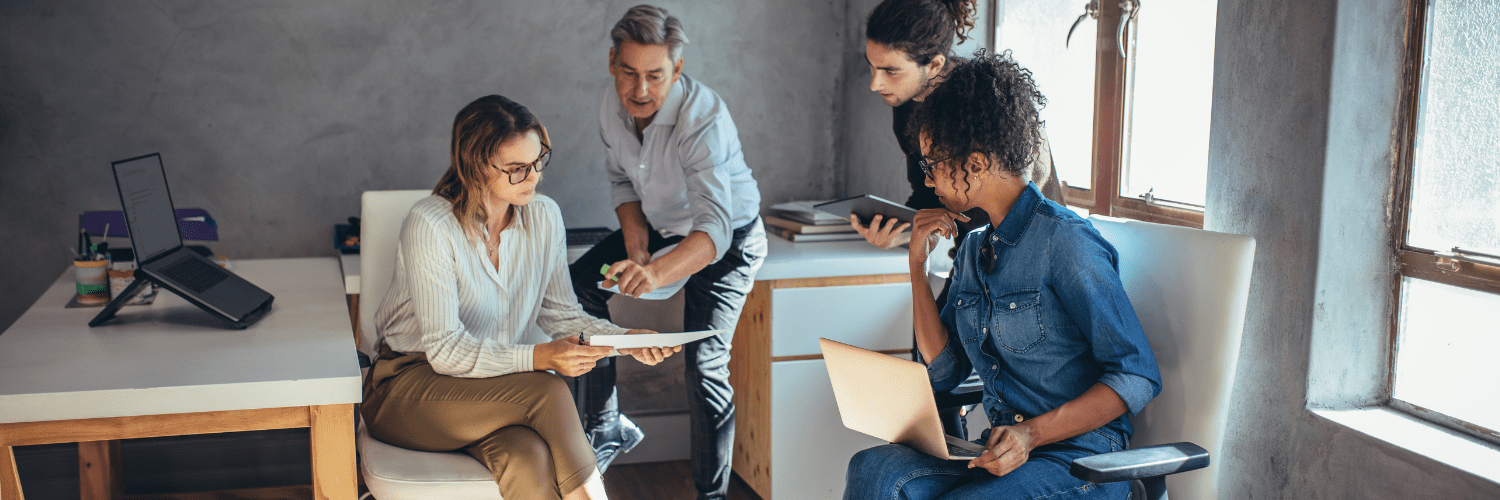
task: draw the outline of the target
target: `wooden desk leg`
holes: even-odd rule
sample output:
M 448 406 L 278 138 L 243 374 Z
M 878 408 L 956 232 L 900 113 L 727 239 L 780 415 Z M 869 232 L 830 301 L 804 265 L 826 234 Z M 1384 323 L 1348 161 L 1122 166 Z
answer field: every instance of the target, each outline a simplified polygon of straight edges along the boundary
M 355 433 L 352 404 L 310 406 L 312 472 L 313 476 L 313 499 L 318 500 L 355 500 L 357 495 L 356 484 Z
M 117 440 L 78 442 L 80 490 L 82 500 L 123 500 L 121 443 Z
M 0 500 L 24 500 L 20 484 L 13 451 L 13 447 L 6 445 L 0 445 Z

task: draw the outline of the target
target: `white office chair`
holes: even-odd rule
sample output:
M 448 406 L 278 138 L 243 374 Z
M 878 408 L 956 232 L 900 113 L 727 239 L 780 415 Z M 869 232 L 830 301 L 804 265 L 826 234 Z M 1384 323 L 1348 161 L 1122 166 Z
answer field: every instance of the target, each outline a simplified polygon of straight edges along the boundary
M 1162 376 L 1164 388 L 1132 421 L 1136 429 L 1129 450 L 1075 460 L 1072 475 L 1095 482 L 1139 480 L 1147 500 L 1165 500 L 1168 488 L 1183 498 L 1217 498 L 1218 469 L 1208 466 L 1208 457 L 1222 451 L 1250 286 L 1255 244 L 1252 237 L 1091 215 L 1092 225 L 1118 250 L 1120 275 L 1133 307 L 1150 342 Z M 1167 476 L 1201 467 L 1207 469 L 1184 474 Z M 1195 445 L 1203 449 L 1188 452 Z
M 414 451 L 387 444 L 371 437 L 361 421 L 357 431 L 357 444 L 360 454 L 359 469 L 371 494 L 378 500 L 425 500 L 437 498 L 448 499 L 499 500 L 501 496 L 492 474 L 484 465 L 462 452 L 437 453 Z M 402 224 L 414 203 L 431 194 L 430 190 L 405 190 L 401 191 L 367 191 L 362 194 L 360 294 L 359 302 L 360 350 L 374 359 L 378 340 L 374 316 L 391 284 L 396 262 L 396 248 Z

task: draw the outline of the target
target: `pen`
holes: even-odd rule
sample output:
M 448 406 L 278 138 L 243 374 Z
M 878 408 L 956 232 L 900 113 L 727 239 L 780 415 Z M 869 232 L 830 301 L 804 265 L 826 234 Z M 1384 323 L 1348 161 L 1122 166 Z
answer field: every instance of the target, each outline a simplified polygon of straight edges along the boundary
M 92 241 L 86 230 L 87 229 L 81 229 L 81 240 L 83 244 L 82 251 L 84 254 L 85 259 L 92 260 L 92 258 L 94 247 Z
M 80 227 L 80 233 L 77 242 L 77 249 L 74 253 L 81 259 L 88 249 L 86 238 L 86 229 Z

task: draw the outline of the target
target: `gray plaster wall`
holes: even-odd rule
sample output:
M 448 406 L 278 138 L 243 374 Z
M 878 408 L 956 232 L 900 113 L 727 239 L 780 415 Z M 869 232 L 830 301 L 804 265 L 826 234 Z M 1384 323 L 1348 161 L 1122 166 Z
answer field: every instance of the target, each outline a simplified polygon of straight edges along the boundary
M 905 201 L 912 192 L 906 173 L 906 163 L 892 130 L 892 111 L 870 87 L 871 76 L 865 54 L 865 24 L 870 13 L 881 0 L 848 0 L 848 14 L 842 24 L 850 35 L 844 39 L 845 49 L 842 55 L 844 80 L 841 84 L 840 132 L 837 163 L 844 168 L 835 173 L 837 195 L 873 194 L 899 203 Z M 969 40 L 954 47 L 954 54 L 966 57 L 990 43 L 993 24 L 990 19 L 991 1 L 979 0 L 978 5 L 978 19 Z
M 539 190 L 558 200 L 569 226 L 617 225 L 607 193 L 595 108 L 599 91 L 607 84 L 608 29 L 635 1 L 352 1 L 287 2 L 253 1 L 7 1 L 0 4 L 0 239 L 0 331 L 9 326 L 68 265 L 80 211 L 120 209 L 108 162 L 151 152 L 161 152 L 177 206 L 205 208 L 218 220 L 221 239 L 209 246 L 232 259 L 332 255 L 332 225 L 358 213 L 360 191 L 430 188 L 446 167 L 452 118 L 463 105 L 480 96 L 499 92 L 526 105 L 548 125 L 556 153 Z M 655 1 L 683 20 L 690 40 L 684 71 L 716 90 L 728 102 L 765 203 L 834 196 L 837 106 L 843 69 L 845 1 L 837 0 L 774 0 L 747 2 L 701 2 Z
M 1221 0 L 1218 10 L 1213 109 L 1205 228 L 1256 237 L 1257 253 L 1225 451 L 1213 459 L 1220 470 L 1219 498 L 1231 499 L 1500 498 L 1500 486 L 1315 415 L 1308 407 L 1347 407 L 1382 403 L 1390 320 L 1392 184 L 1407 3 L 1400 0 L 1351 1 Z

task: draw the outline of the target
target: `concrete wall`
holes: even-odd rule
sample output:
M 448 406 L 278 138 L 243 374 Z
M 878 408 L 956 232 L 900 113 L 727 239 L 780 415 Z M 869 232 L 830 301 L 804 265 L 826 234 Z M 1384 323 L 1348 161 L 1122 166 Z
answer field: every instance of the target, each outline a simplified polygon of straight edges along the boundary
M 0 3 L 0 8 L 0 225 L 0 329 L 9 324 L 65 266 L 76 212 L 117 207 L 107 162 L 148 151 L 162 151 L 180 205 L 211 209 L 226 232 L 214 248 L 235 258 L 330 255 L 328 227 L 357 212 L 360 190 L 428 187 L 442 169 L 450 119 L 463 104 L 482 94 L 501 92 L 531 106 L 551 126 L 558 153 L 542 189 L 559 200 L 571 225 L 611 225 L 591 104 L 605 76 L 605 29 L 633 2 L 339 3 L 210 2 L 188 4 L 21 2 Z M 1403 1 L 1220 0 L 1206 222 L 1208 229 L 1252 235 L 1259 243 L 1227 451 L 1214 459 L 1221 471 L 1220 498 L 1500 498 L 1500 487 L 1316 416 L 1307 407 L 1378 403 L 1390 305 L 1382 289 L 1390 283 L 1389 208 L 1405 12 Z M 720 91 L 732 108 L 767 202 L 868 192 L 903 200 L 908 191 L 898 149 L 890 131 L 890 110 L 870 92 L 863 57 L 863 21 L 877 0 L 662 3 L 689 24 L 688 72 Z
M 161 152 L 177 206 L 207 208 L 220 224 L 221 240 L 209 246 L 232 259 L 332 255 L 331 226 L 359 212 L 358 197 L 363 190 L 430 188 L 445 168 L 453 115 L 472 99 L 497 92 L 529 106 L 550 128 L 556 153 L 540 189 L 558 200 L 570 226 L 617 225 L 608 198 L 594 108 L 599 90 L 607 84 L 608 29 L 636 1 L 372 2 L 340 0 L 321 2 L 222 1 L 207 2 L 76 2 L 12 1 L 0 9 L 0 205 L 0 284 L 0 331 L 9 326 L 67 266 L 80 211 L 120 208 L 108 162 L 155 151 Z M 685 71 L 719 92 L 731 109 L 765 203 L 833 196 L 837 104 L 843 52 L 844 1 L 678 2 L 656 2 L 683 20 L 691 42 L 685 52 Z
M 1400 0 L 1373 1 L 1221 0 L 1218 9 L 1213 112 L 1205 228 L 1250 235 L 1259 242 L 1226 452 L 1214 458 L 1222 477 L 1220 499 L 1497 498 L 1500 486 L 1315 415 L 1308 408 L 1370 404 L 1382 401 L 1390 315 L 1392 179 L 1407 3 Z

